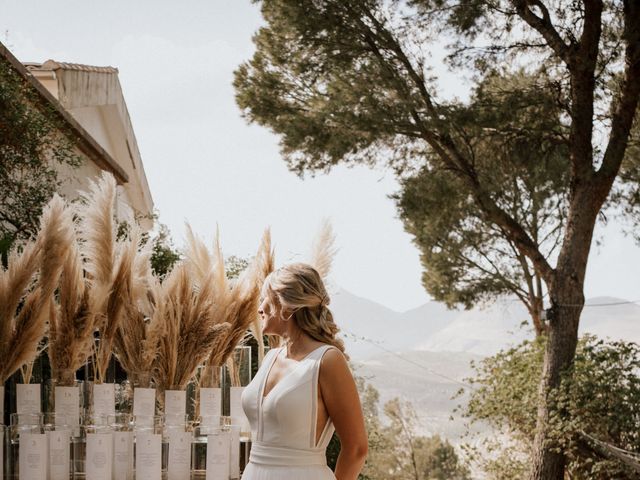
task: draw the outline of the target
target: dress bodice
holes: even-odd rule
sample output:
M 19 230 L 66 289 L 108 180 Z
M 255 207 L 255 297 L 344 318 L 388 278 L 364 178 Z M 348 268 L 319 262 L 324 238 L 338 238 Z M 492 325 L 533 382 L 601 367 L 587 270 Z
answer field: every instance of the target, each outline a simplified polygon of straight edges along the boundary
M 329 417 L 316 445 L 316 433 L 318 402 L 318 381 L 320 362 L 325 352 L 334 346 L 324 345 L 313 351 L 301 360 L 278 381 L 263 400 L 267 377 L 278 355 L 283 354 L 283 348 L 274 348 L 267 353 L 255 377 L 244 390 L 242 396 L 242 406 L 251 426 L 253 444 L 252 449 L 252 461 L 258 459 L 261 446 L 282 448 L 287 451 L 289 457 L 291 451 L 299 452 L 300 461 L 307 459 L 324 459 L 325 450 L 334 432 L 334 427 Z M 255 457 L 253 450 L 257 445 Z

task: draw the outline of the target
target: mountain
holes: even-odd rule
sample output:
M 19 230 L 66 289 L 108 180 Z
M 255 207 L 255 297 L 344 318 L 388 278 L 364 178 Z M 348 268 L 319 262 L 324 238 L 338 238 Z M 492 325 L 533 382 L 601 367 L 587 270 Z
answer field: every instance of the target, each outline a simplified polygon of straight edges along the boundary
M 518 343 L 533 336 L 527 311 L 519 301 L 509 298 L 500 300 L 486 307 L 467 310 L 449 310 L 441 303 L 429 302 L 415 309 L 402 313 L 391 310 L 370 300 L 356 296 L 341 288 L 332 297 L 331 307 L 336 321 L 342 330 L 348 352 L 354 359 L 363 360 L 389 350 L 396 352 L 415 350 L 438 352 L 463 352 L 484 356 L 495 354 L 499 350 Z M 596 297 L 588 300 L 582 314 L 580 334 L 589 333 L 605 338 L 626 340 L 640 343 L 640 306 L 615 297 Z
M 533 336 L 528 315 L 521 303 L 512 299 L 504 299 L 484 308 L 477 308 L 466 311 L 450 310 L 438 302 L 429 302 L 418 308 L 402 313 L 391 310 L 375 302 L 356 296 L 341 288 L 332 295 L 331 307 L 336 321 L 340 328 L 356 374 L 363 377 L 379 391 L 381 404 L 397 396 L 412 402 L 418 416 L 420 432 L 424 434 L 438 433 L 456 444 L 460 442 L 464 427 L 463 419 L 453 413 L 456 406 L 466 401 L 466 395 L 453 399 L 456 393 L 473 373 L 470 362 L 476 361 Z M 580 333 L 592 333 L 602 338 L 619 339 L 640 343 L 640 306 L 611 296 L 588 299 L 582 315 Z M 492 434 L 484 428 L 480 427 L 485 434 Z
M 408 351 L 399 356 L 392 353 L 384 353 L 362 361 L 353 362 L 354 373 L 362 377 L 380 392 L 380 407 L 396 396 L 410 401 L 418 418 L 418 431 L 425 435 L 438 434 L 454 442 L 458 442 L 465 431 L 464 420 L 453 412 L 456 406 L 467 401 L 467 393 L 457 398 L 456 393 L 465 386 L 464 380 L 473 374 L 470 362 L 482 360 L 481 356 L 460 352 L 440 352 Z
M 416 309 L 401 313 L 389 309 L 373 301 L 359 297 L 343 289 L 332 294 L 331 307 L 336 322 L 341 329 L 349 353 L 353 359 L 365 359 L 388 349 L 395 351 L 403 351 L 417 349 L 425 339 L 439 331 L 451 322 L 455 316 L 455 312 L 448 311 L 442 304 L 435 302 L 430 302 Z

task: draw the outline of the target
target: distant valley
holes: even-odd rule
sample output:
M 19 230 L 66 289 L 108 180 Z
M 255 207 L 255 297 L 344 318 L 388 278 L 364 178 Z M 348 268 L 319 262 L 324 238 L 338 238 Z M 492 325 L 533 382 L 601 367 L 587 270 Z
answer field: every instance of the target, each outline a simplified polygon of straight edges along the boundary
M 412 402 L 420 418 L 420 431 L 426 434 L 438 433 L 457 443 L 465 429 L 461 418 L 449 419 L 453 410 L 465 397 L 451 400 L 465 379 L 474 373 L 469 364 L 533 336 L 526 310 L 519 302 L 508 299 L 499 301 L 488 307 L 469 310 L 448 310 L 442 303 L 430 302 L 418 308 L 402 313 L 391 310 L 370 300 L 358 297 L 340 288 L 332 296 L 331 307 L 336 321 L 342 330 L 342 334 L 356 372 L 379 390 L 382 403 L 399 396 Z M 640 343 L 640 306 L 613 297 L 599 297 L 588 300 L 581 321 L 581 334 L 588 332 L 603 338 L 622 339 Z

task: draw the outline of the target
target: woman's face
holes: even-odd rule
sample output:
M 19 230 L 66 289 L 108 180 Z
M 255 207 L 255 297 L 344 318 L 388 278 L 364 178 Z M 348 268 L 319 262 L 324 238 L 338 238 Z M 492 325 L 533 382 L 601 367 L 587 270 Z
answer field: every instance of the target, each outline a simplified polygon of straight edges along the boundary
M 265 297 L 260 304 L 258 312 L 261 316 L 262 322 L 263 333 L 266 334 L 280 335 L 281 336 L 286 332 L 288 328 L 285 313 L 288 317 L 289 313 L 278 308 L 274 304 L 268 297 Z

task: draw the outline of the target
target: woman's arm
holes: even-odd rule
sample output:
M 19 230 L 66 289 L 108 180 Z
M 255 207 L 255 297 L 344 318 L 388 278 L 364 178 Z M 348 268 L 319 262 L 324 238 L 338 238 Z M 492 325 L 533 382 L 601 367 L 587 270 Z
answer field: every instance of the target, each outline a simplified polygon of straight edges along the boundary
M 322 358 L 319 379 L 322 398 L 329 416 L 332 421 L 341 444 L 341 450 L 337 462 L 335 473 L 337 480 L 356 480 L 364 465 L 368 450 L 368 440 L 359 395 L 353 377 L 346 359 L 342 353 L 335 349 L 328 349 Z

